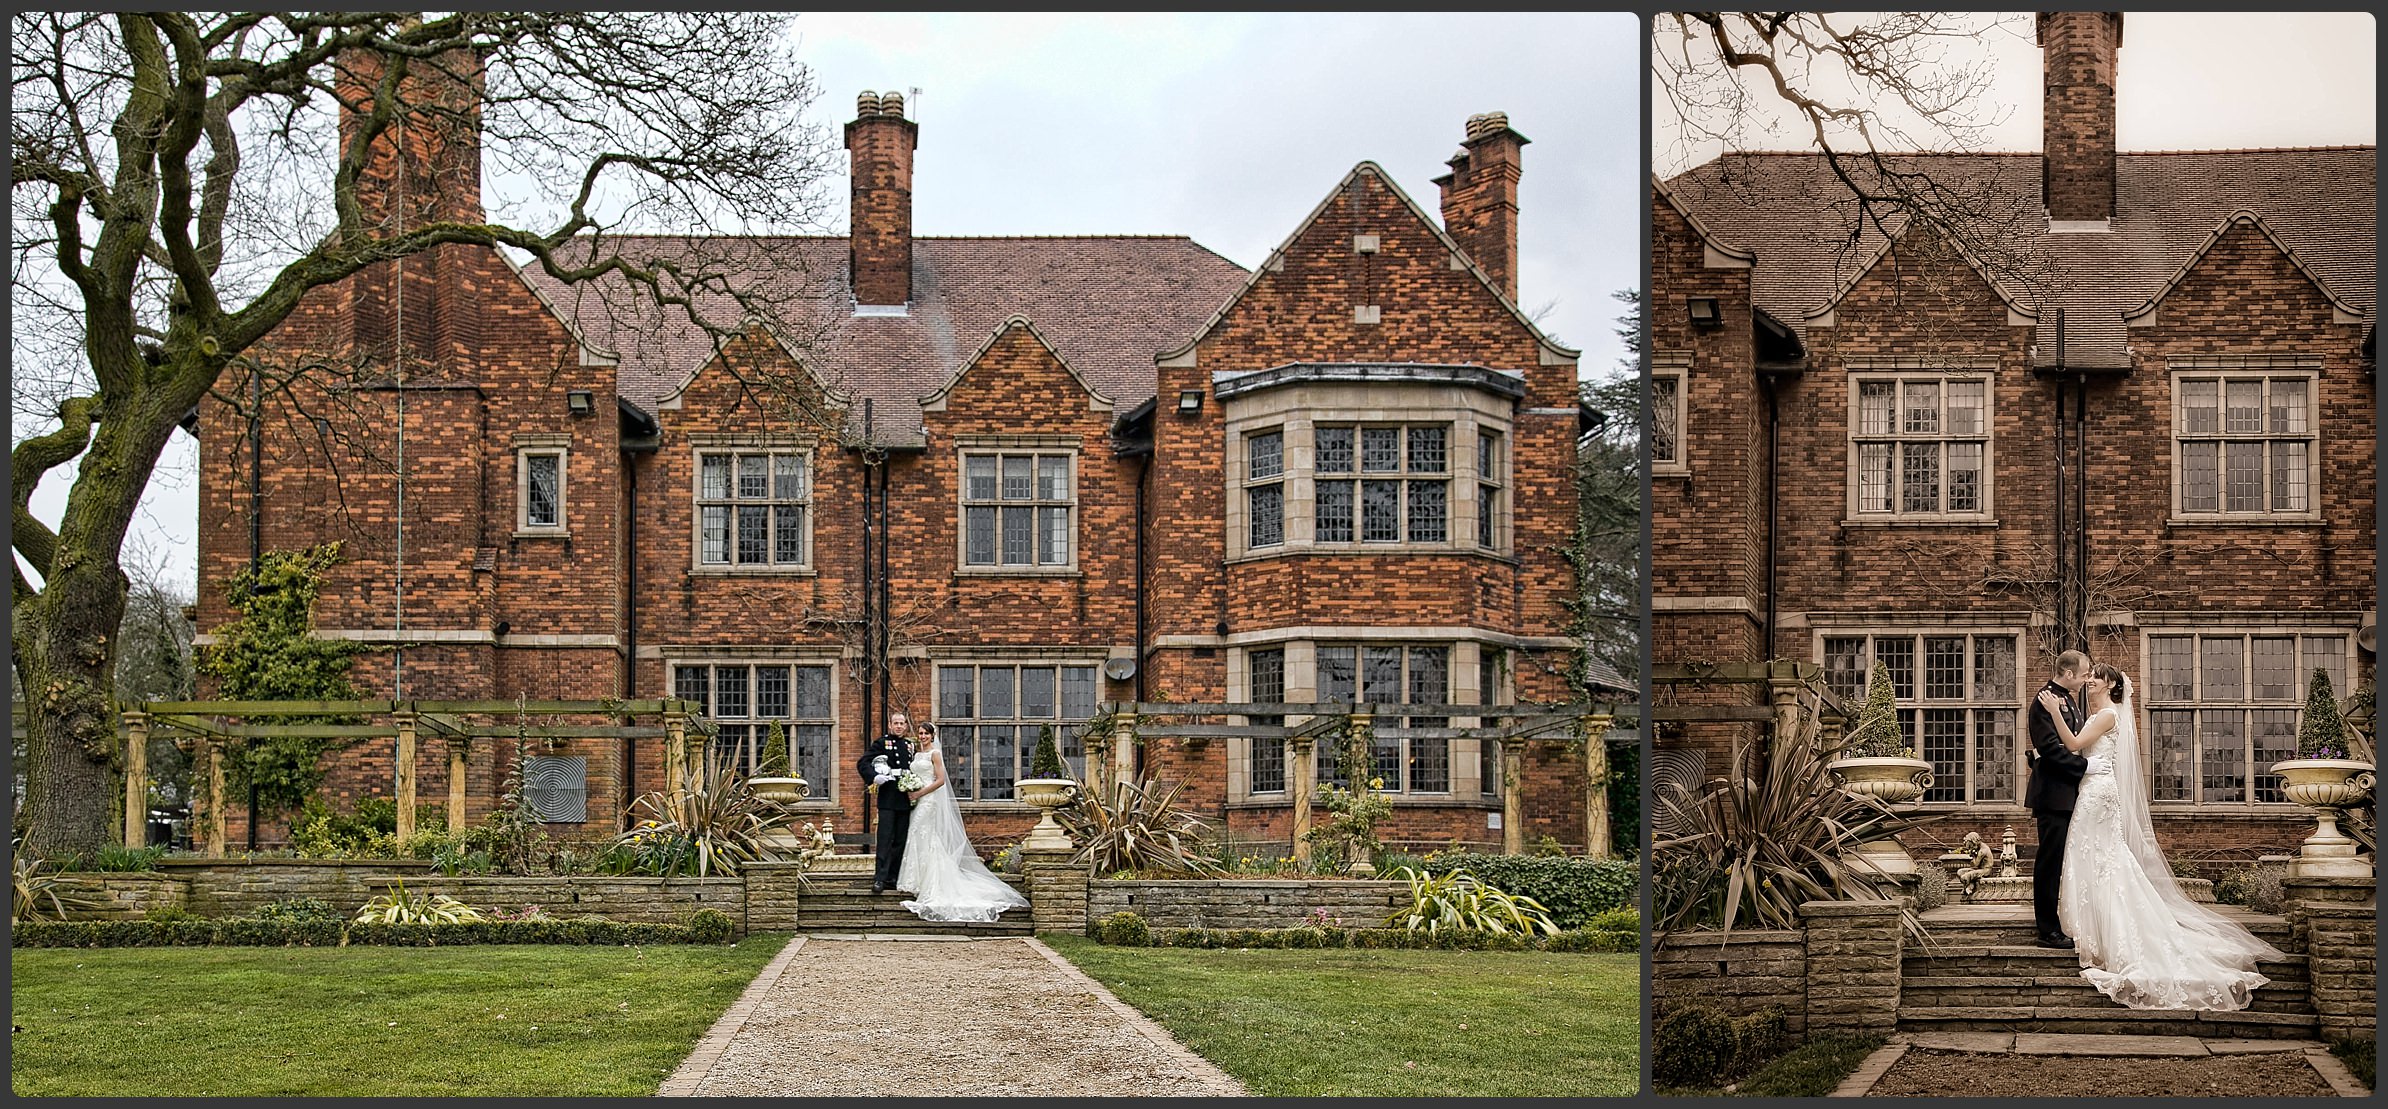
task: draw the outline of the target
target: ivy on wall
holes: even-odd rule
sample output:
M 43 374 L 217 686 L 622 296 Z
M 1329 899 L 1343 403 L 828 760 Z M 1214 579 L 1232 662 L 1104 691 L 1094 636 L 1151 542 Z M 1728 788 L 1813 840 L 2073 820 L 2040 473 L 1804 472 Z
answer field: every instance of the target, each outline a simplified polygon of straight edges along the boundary
M 270 551 L 224 585 L 236 618 L 218 630 L 215 643 L 199 651 L 199 672 L 214 682 L 214 696 L 226 700 L 343 700 L 358 697 L 349 675 L 355 657 L 369 648 L 353 641 L 314 638 L 313 613 L 326 573 L 340 560 L 337 542 L 294 551 Z M 249 738 L 228 753 L 226 772 L 239 789 L 253 787 L 259 814 L 290 812 L 300 806 L 321 784 L 320 756 L 336 742 L 316 737 L 275 736 Z M 292 717 L 282 721 L 296 724 L 314 719 Z M 327 716 L 313 722 L 336 722 Z

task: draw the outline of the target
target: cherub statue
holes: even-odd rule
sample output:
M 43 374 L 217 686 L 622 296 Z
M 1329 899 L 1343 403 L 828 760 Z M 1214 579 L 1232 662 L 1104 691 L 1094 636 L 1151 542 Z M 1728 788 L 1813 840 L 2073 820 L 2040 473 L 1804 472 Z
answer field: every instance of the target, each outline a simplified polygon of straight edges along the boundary
M 1962 853 L 1968 858 L 1968 865 L 1957 870 L 1956 874 L 1968 896 L 1972 894 L 1978 880 L 1992 875 L 1993 854 L 1978 831 L 1968 832 L 1964 838 Z

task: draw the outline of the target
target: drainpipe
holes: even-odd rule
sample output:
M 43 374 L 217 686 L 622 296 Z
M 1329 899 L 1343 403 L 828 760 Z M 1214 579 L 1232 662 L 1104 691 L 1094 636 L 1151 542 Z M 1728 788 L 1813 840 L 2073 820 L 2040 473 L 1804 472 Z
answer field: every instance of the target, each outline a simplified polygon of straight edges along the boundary
M 873 727 L 878 707 L 874 699 L 875 684 L 869 679 L 874 641 L 872 634 L 875 587 L 873 578 L 872 479 L 868 461 L 868 446 L 872 438 L 873 398 L 865 397 L 863 403 L 863 440 L 854 453 L 860 465 L 861 487 L 859 533 L 861 540 L 860 587 L 863 635 L 860 642 L 863 707 L 863 745 L 880 733 Z M 872 830 L 874 790 L 864 789 L 862 809 L 863 830 L 866 834 Z
M 893 713 L 892 680 L 892 594 L 889 554 L 891 546 L 890 495 L 890 458 L 884 455 L 877 466 L 879 492 L 875 505 L 879 516 L 878 529 L 880 540 L 877 546 L 879 602 L 875 633 L 878 680 L 878 697 L 883 719 Z
M 625 562 L 624 633 L 624 663 L 621 678 L 621 696 L 625 702 L 636 698 L 638 570 L 638 537 L 637 484 L 635 462 L 627 452 L 618 452 L 624 484 L 623 558 Z M 622 790 L 622 818 L 624 831 L 630 827 L 632 808 L 636 795 L 635 740 L 626 736 L 621 740 Z
M 1767 520 L 1764 638 L 1763 655 L 1769 659 L 1776 657 L 1777 590 L 1778 572 L 1779 397 L 1777 384 L 1771 375 L 1760 374 L 1767 405 L 1768 437 L 1765 496 Z
M 1146 701 L 1147 680 L 1145 670 L 1148 627 L 1146 560 L 1147 543 L 1148 483 L 1154 454 L 1149 452 L 1139 457 L 1135 494 L 1134 519 L 1134 559 L 1135 573 L 1134 618 L 1135 697 L 1138 702 Z
M 261 566 L 262 546 L 261 423 L 262 403 L 262 370 L 253 367 L 251 372 L 252 404 L 249 416 L 250 483 L 250 569 L 254 575 Z M 257 785 L 252 775 L 248 787 L 246 820 L 247 826 L 247 847 L 253 853 L 257 848 Z M 213 802 L 220 805 L 222 801 L 220 797 Z
M 2089 609 L 2090 600 L 2088 563 L 2089 533 L 2087 514 L 2086 391 L 2087 373 L 2080 373 L 2075 378 L 2076 410 L 2076 456 L 2075 477 L 2076 485 L 2075 580 L 2079 596 L 2075 605 L 2079 631 L 2078 647 L 2086 652 L 2090 649 L 2092 615 Z
M 2055 570 L 2054 617 L 2058 626 L 2058 644 L 2060 651 L 2070 646 L 2071 579 L 2067 569 L 2068 548 L 2065 539 L 2066 503 L 2066 473 L 2064 439 L 2064 394 L 2061 376 L 2064 364 L 2064 310 L 2055 309 L 2056 332 L 2055 341 L 2055 421 L 2052 435 L 2055 460 L 2054 502 L 2055 522 L 2052 537 Z

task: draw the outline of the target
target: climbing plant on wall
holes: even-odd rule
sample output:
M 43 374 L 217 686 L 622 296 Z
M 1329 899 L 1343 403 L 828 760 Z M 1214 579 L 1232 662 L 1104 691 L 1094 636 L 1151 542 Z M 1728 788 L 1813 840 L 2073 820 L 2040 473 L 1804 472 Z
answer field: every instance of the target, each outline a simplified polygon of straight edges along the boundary
M 343 700 L 358 697 L 348 675 L 356 656 L 369 648 L 354 641 L 313 638 L 313 611 L 326 574 L 339 560 L 338 542 L 299 550 L 265 552 L 255 565 L 234 575 L 224 586 L 235 618 L 217 631 L 216 642 L 199 650 L 198 671 L 213 682 L 213 696 L 225 700 Z M 259 814 L 288 812 L 300 806 L 321 784 L 320 756 L 332 743 L 317 737 L 276 736 L 249 738 L 228 753 L 226 772 L 240 790 L 253 786 Z

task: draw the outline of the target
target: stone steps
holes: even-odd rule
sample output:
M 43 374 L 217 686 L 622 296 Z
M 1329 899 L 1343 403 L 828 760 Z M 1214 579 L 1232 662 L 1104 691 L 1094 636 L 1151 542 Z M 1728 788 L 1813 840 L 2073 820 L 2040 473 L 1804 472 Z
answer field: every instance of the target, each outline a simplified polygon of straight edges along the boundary
M 1898 1030 L 1915 1032 L 1979 1031 L 2122 1035 L 2187 1035 L 2225 1039 L 2266 1039 L 2311 1037 L 2317 1033 L 2320 1019 L 2311 1012 L 2148 1010 L 2070 1006 L 1909 1006 L 1903 999 L 1898 1015 Z
M 2029 946 L 1936 944 L 1930 949 L 1908 949 L 1902 957 L 1902 972 L 1905 977 L 2019 977 L 2079 978 L 2079 957 L 2072 951 Z M 2294 954 L 2285 960 L 2258 962 L 2258 970 L 2277 982 L 2304 982 L 2307 977 L 2306 958 Z
M 796 929 L 807 932 L 865 932 L 889 934 L 995 936 L 1031 935 L 1034 931 L 1028 909 L 1011 910 L 992 922 L 937 922 L 922 920 L 901 905 L 910 895 L 894 892 L 872 895 L 867 878 L 859 882 L 816 882 L 799 895 Z
M 2077 974 L 2061 976 L 2000 975 L 1996 976 L 1919 976 L 1911 974 L 1901 980 L 1901 1008 L 1937 1009 L 1983 1007 L 2114 1009 L 2123 1008 Z M 2256 989 L 2250 1010 L 2277 1013 L 2312 1013 L 2310 998 L 2304 981 L 2273 981 Z

